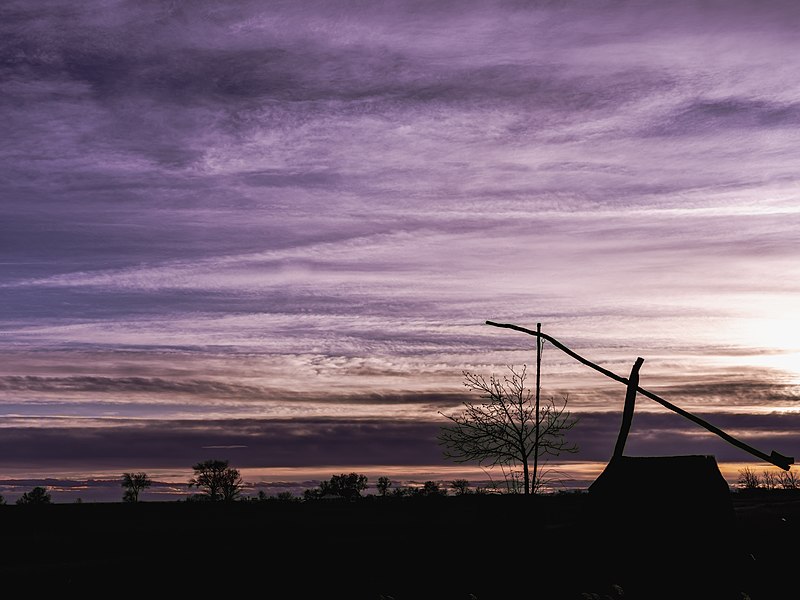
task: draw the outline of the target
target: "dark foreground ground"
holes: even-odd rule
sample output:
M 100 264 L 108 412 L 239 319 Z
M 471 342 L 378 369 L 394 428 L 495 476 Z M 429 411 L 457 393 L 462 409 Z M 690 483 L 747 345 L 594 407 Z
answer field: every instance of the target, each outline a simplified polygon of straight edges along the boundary
M 196 597 L 354 599 L 557 599 L 622 598 L 626 600 L 685 599 L 787 600 L 800 597 L 800 582 L 797 578 L 800 494 L 762 492 L 757 495 L 731 494 L 733 519 L 716 522 L 707 515 L 691 523 L 643 510 L 619 515 L 594 506 L 588 494 L 568 494 L 531 498 L 520 496 L 472 496 L 432 498 L 367 498 L 357 501 L 200 503 L 72 504 L 0 507 L 1 552 L 0 587 L 6 597 L 119 597 Z

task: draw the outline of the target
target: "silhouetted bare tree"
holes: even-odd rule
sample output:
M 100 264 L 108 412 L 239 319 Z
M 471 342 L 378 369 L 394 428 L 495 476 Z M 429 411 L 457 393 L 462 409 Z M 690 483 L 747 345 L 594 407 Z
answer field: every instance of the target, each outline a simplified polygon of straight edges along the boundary
M 24 493 L 15 503 L 19 505 L 30 505 L 51 504 L 51 495 L 44 487 L 36 486 L 29 492 Z
M 793 490 L 800 489 L 800 481 L 794 471 L 786 471 L 779 474 L 780 484 L 783 489 L 791 489 Z
M 741 488 L 749 490 L 762 488 L 759 475 L 749 467 L 744 468 L 739 470 L 739 476 L 738 483 Z
M 770 490 L 778 488 L 780 479 L 778 474 L 776 472 L 769 470 L 764 470 L 762 474 L 761 480 L 764 488 Z
M 544 457 L 577 452 L 579 447 L 565 441 L 565 435 L 578 422 L 566 409 L 568 396 L 558 405 L 553 397 L 543 402 L 537 411 L 532 392 L 525 386 L 526 366 L 518 370 L 509 365 L 510 374 L 502 378 L 492 375 L 488 381 L 481 375 L 464 371 L 465 385 L 470 391 L 477 392 L 484 401 L 480 404 L 465 402 L 465 409 L 462 414 L 452 415 L 441 414 L 454 424 L 449 426 L 443 426 L 438 437 L 440 445 L 445 446 L 444 457 L 459 462 L 475 462 L 483 466 L 501 466 L 522 467 L 523 489 L 525 495 L 537 492 L 542 480 L 536 469 L 531 473 L 530 465 L 543 461 Z
M 229 460 L 222 460 L 210 459 L 193 465 L 194 476 L 189 482 L 189 487 L 196 487 L 204 490 L 209 500 L 214 501 L 234 501 L 240 496 L 243 486 L 243 482 L 239 470 L 229 467 Z
M 145 472 L 137 472 L 135 473 L 127 472 L 122 474 L 122 480 L 121 485 L 125 490 L 123 497 L 123 502 L 138 502 L 140 492 L 152 485 L 152 481 Z

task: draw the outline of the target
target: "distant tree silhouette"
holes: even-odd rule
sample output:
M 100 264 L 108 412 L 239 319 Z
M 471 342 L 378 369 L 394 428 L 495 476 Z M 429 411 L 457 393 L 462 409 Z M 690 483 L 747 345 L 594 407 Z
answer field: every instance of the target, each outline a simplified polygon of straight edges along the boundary
M 222 472 L 221 483 L 221 499 L 224 501 L 232 501 L 237 499 L 240 497 L 243 486 L 243 480 L 238 469 L 232 468 L 227 468 Z
M 263 490 L 260 490 L 255 498 L 251 498 L 251 500 L 261 502 L 271 500 L 275 500 L 283 502 L 298 500 L 300 498 L 296 498 L 291 491 L 286 491 L 278 492 L 277 494 L 269 495 Z
M 336 475 L 332 476 L 330 480 L 326 482 L 322 482 L 320 487 L 323 495 L 330 494 L 335 495 L 339 495 L 345 498 L 353 498 L 361 496 L 361 492 L 367 488 L 368 480 L 367 476 L 353 472 L 353 473 Z
M 377 481 L 377 489 L 380 496 L 386 496 L 390 487 L 391 487 L 392 483 L 389 477 L 385 476 L 380 476 Z
M 398 498 L 406 497 L 414 495 L 414 489 L 407 487 L 395 487 L 391 492 L 391 496 Z
M 436 496 L 447 496 L 447 490 L 441 488 L 437 482 L 430 480 L 424 482 L 423 486 L 415 489 L 414 494 L 416 496 L 423 496 L 427 497 Z
M 479 393 L 483 403 L 464 402 L 465 410 L 459 415 L 440 414 L 453 423 L 442 427 L 438 438 L 440 445 L 445 446 L 444 457 L 459 462 L 475 462 L 482 466 L 521 467 L 523 494 L 536 493 L 541 484 L 540 476 L 536 468 L 531 475 L 530 465 L 544 462 L 546 456 L 557 456 L 563 452 L 573 453 L 578 451 L 578 447 L 565 441 L 566 434 L 577 422 L 566 409 L 568 396 L 558 405 L 553 397 L 543 402 L 537 411 L 532 392 L 526 386 L 526 366 L 519 370 L 509 365 L 510 374 L 502 378 L 492 375 L 488 381 L 481 375 L 464 371 L 464 385 L 471 391 Z
M 465 495 L 470 493 L 470 485 L 468 480 L 464 479 L 457 479 L 450 482 L 451 488 L 455 491 L 455 495 Z
M 122 501 L 134 503 L 139 501 L 139 493 L 152 485 L 152 481 L 145 472 L 137 472 L 135 473 L 127 472 L 122 474 L 122 480 L 121 485 L 125 490 Z
M 772 471 L 768 470 L 764 470 L 762 474 L 761 480 L 764 488 L 770 490 L 778 488 L 779 484 L 780 478 L 778 474 Z
M 369 478 L 365 475 L 352 472 L 348 474 L 341 474 L 332 476 L 330 480 L 321 482 L 319 488 L 312 490 L 305 490 L 304 497 L 307 499 L 336 496 L 348 499 L 353 499 L 361 496 L 361 492 L 367 488 Z
M 783 489 L 787 489 L 794 490 L 800 489 L 800 481 L 794 471 L 787 471 L 785 472 L 781 472 L 779 476 L 779 481 L 780 485 Z
M 229 467 L 229 460 L 222 460 L 210 459 L 193 465 L 194 476 L 189 482 L 188 486 L 204 490 L 207 499 L 213 501 L 232 501 L 237 499 L 241 494 L 243 483 L 239 470 Z
M 747 490 L 752 490 L 762 488 L 761 480 L 758 474 L 748 467 L 739 470 L 739 478 L 737 483 L 739 484 L 740 488 Z
M 0 505 L 5 505 L 6 503 L 6 501 L 4 497 L 0 494 Z
M 51 495 L 44 487 L 36 486 L 29 492 L 24 493 L 15 503 L 19 505 L 32 505 L 51 504 Z

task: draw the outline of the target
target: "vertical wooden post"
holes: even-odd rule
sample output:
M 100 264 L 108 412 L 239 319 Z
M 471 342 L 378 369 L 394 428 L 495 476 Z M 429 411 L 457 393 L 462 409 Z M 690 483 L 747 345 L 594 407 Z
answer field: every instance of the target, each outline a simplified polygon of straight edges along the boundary
M 534 460 L 533 473 L 532 492 L 536 494 L 536 489 L 538 478 L 538 462 L 540 434 L 540 381 L 541 359 L 543 341 L 540 335 L 537 335 L 536 340 L 537 351 L 536 362 L 536 379 L 535 402 L 535 427 L 534 450 Z M 537 323 L 537 333 L 541 334 L 541 323 Z
M 621 425 L 614 451 L 613 458 L 620 458 L 623 454 L 624 448 L 631 424 L 634 411 L 635 402 L 639 379 L 639 371 L 644 360 L 640 356 L 635 362 L 632 368 L 628 381 Z

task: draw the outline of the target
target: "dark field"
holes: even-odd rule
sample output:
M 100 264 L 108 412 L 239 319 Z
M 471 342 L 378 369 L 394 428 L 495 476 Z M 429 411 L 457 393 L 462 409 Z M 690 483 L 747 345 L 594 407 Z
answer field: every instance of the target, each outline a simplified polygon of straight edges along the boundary
M 436 498 L 366 498 L 355 501 L 201 503 L 197 502 L 81 504 L 0 507 L 3 542 L 0 574 L 5 597 L 45 596 L 73 590 L 80 597 L 215 597 L 380 599 L 491 599 L 624 598 L 628 600 L 666 598 L 788 600 L 800 597 L 797 575 L 800 495 L 781 492 L 762 492 L 755 495 L 731 494 L 734 518 L 722 529 L 703 518 L 689 524 L 643 510 L 618 518 L 595 507 L 589 494 L 568 494 L 530 498 L 519 496 L 451 496 Z

